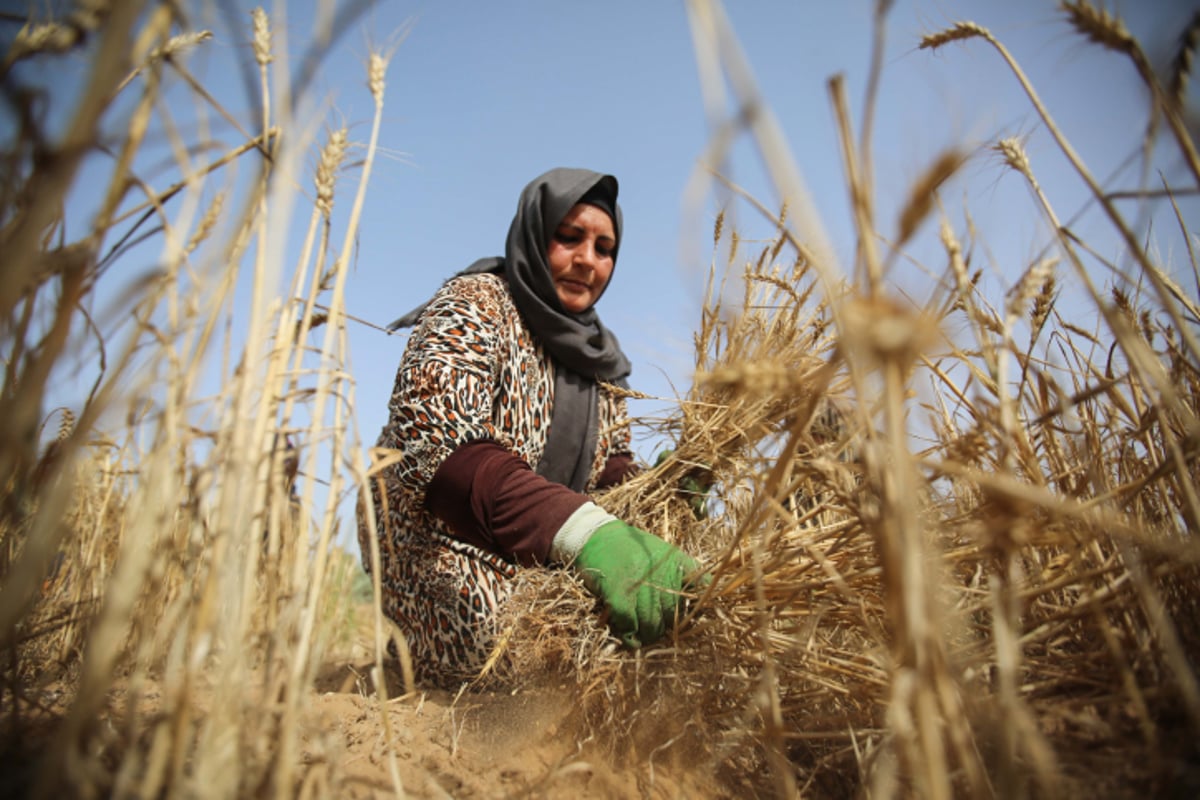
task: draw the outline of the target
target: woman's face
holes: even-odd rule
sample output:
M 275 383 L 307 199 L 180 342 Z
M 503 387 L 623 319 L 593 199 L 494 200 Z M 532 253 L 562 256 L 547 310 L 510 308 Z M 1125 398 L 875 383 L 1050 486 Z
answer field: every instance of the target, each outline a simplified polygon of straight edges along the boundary
M 551 275 L 559 300 L 568 312 L 577 313 L 587 310 L 596 302 L 610 278 L 614 265 L 614 257 L 617 244 L 612 221 L 606 212 L 595 206 L 577 203 L 565 216 L 551 236 L 547 252 Z

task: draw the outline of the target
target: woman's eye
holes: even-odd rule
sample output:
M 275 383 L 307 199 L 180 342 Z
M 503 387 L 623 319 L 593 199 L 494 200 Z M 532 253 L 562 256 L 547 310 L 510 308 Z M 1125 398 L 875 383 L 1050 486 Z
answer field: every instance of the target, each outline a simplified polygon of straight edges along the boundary
M 577 236 L 571 233 L 559 231 L 555 233 L 555 240 L 561 244 L 568 245 L 576 244 L 579 240 Z

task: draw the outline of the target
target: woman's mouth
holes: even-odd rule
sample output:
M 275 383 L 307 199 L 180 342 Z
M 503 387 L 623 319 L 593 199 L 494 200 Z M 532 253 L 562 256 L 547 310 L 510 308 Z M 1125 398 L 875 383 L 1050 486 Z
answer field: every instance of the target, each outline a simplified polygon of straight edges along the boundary
M 583 281 L 564 278 L 558 282 L 569 291 L 579 293 L 590 292 L 590 284 Z

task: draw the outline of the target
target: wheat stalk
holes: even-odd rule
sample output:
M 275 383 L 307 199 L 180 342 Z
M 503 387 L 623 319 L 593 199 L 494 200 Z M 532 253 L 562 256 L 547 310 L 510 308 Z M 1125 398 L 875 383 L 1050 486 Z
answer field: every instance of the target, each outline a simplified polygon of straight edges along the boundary
M 256 6 L 251 12 L 253 31 L 252 45 L 255 59 L 260 68 L 269 65 L 274 59 L 272 52 L 272 40 L 269 19 L 266 13 L 261 6 Z
M 127 4 L 120 4 L 95 35 L 93 81 L 110 88 L 82 98 L 81 111 L 99 116 L 132 75 L 143 77 L 114 160 L 114 180 L 104 187 L 90 237 L 105 238 L 120 221 L 133 220 L 103 259 L 84 241 L 53 254 L 55 268 L 27 287 L 17 306 L 31 322 L 5 347 L 18 354 L 32 338 L 37 357 L 17 359 L 51 374 L 76 309 L 86 316 L 87 294 L 133 240 L 154 238 L 137 230 L 152 217 L 162 233 L 162 272 L 135 289 L 129 318 L 132 335 L 110 360 L 72 428 L 64 413 L 56 452 L 64 455 L 38 492 L 38 521 L 17 531 L 0 524 L 0 548 L 28 539 L 21 564 L 0 557 L 0 622 L 6 647 L 26 606 L 12 600 L 27 588 L 9 578 L 11 567 L 23 568 L 31 589 L 48 571 L 35 563 L 61 564 L 29 623 L 39 624 L 64 607 L 74 614 L 49 645 L 64 656 L 86 646 L 87 654 L 65 718 L 56 725 L 35 790 L 44 795 L 109 791 L 124 796 L 240 794 L 265 788 L 286 797 L 300 784 L 319 789 L 330 778 L 318 768 L 298 774 L 292 732 L 302 728 L 307 682 L 326 633 L 314 632 L 295 650 L 305 618 L 324 626 L 324 596 L 297 594 L 295 587 L 321 582 L 325 565 L 310 560 L 310 550 L 329 549 L 334 520 L 326 514 L 320 536 L 309 543 L 306 529 L 287 536 L 287 518 L 276 489 L 290 467 L 268 444 L 297 318 L 279 312 L 276 341 L 269 347 L 265 328 L 274 322 L 263 247 L 256 254 L 249 337 L 230 380 L 211 402 L 197 398 L 200 373 L 232 299 L 250 233 L 276 223 L 264 210 L 253 187 L 232 225 L 226 224 L 233 194 L 218 191 L 206 207 L 201 203 L 203 178 L 245 151 L 270 148 L 284 186 L 300 152 L 280 148 L 270 124 L 270 95 L 264 95 L 262 146 L 253 141 L 204 168 L 189 163 L 197 147 L 155 114 L 161 105 L 160 72 L 188 47 L 208 39 L 206 32 L 168 36 L 173 15 L 169 4 L 155 4 L 135 21 Z M 90 473 L 67 469 L 98 418 L 123 393 L 134 398 L 127 441 L 119 454 Z M 135 174 L 146 139 L 159 135 L 172 146 L 180 179 L 164 192 Z M 96 723 L 118 671 L 128 676 L 130 689 L 120 724 L 131 745 L 117 754 L 107 749 L 105 729 Z M 14 369 L 7 369 L 3 406 L 41 390 Z M 59 185 L 30 170 L 32 209 L 53 200 Z M 114 213 L 130 188 L 143 190 L 149 201 L 132 218 Z M 344 403 L 329 416 L 333 448 L 345 446 L 338 432 L 351 425 Z M 29 242 L 24 220 L 2 232 L 8 248 Z M 8 249 L 18 277 L 24 258 L 41 269 L 52 260 Z M 199 106 L 223 110 L 210 94 L 190 82 Z M 314 214 L 325 219 L 333 196 L 325 191 Z M 70 158 L 55 164 L 55 177 L 70 180 Z M 44 332 L 31 312 L 38 307 L 51 311 Z M 156 711 L 142 706 L 151 687 L 161 699 Z M 76 474 L 87 475 L 83 492 L 69 490 Z M 281 743 L 277 755 L 260 751 L 263 740 Z M 210 403 L 210 426 L 194 423 Z M 86 126 L 71 133 L 83 141 L 95 133 Z M 2 466 L 21 465 L 5 447 Z M 150 433 L 154 447 L 143 450 L 136 443 Z M 177 197 L 180 207 L 172 219 L 166 205 Z M 255 694 L 279 698 L 263 706 Z M 105 485 L 96 476 L 122 474 Z M 353 391 L 327 386 L 343 398 Z M 281 115 L 279 128 L 294 123 Z
M 1196 11 L 1180 37 L 1178 48 L 1171 64 L 1171 71 L 1168 82 L 1168 93 L 1177 109 L 1181 109 L 1185 103 L 1188 86 L 1196 49 L 1200 42 L 1200 11 Z
M 922 36 L 919 45 L 919 49 L 936 49 L 952 42 L 990 35 L 986 28 L 970 21 L 959 21 L 949 28 L 939 32 Z
M 1087 0 L 1066 0 L 1060 4 L 1070 23 L 1090 40 L 1114 51 L 1128 55 L 1135 51 L 1138 46 L 1136 41 L 1120 18 L 1104 9 L 1095 7 Z
M 1086 0 L 1068 1 L 1061 4 L 1071 25 L 1088 39 L 1106 48 L 1126 55 L 1133 63 L 1140 77 L 1150 90 L 1156 106 L 1164 112 L 1168 125 L 1171 130 L 1195 181 L 1200 185 L 1200 155 L 1190 133 L 1185 126 L 1173 96 L 1164 91 L 1152 66 L 1136 39 L 1131 35 L 1121 19 L 1101 9 L 1097 9 Z
M 913 184 L 909 191 L 909 196 L 899 216 L 894 247 L 899 249 L 912 238 L 921 223 L 933 209 L 936 196 L 942 185 L 960 170 L 967 160 L 966 154 L 954 147 L 944 151 L 933 161 Z
M 0 75 L 6 75 L 13 64 L 18 61 L 40 53 L 63 53 L 80 45 L 109 18 L 108 4 L 97 0 L 78 4 L 61 22 L 57 21 L 35 24 L 30 21 L 19 30 L 8 51 Z

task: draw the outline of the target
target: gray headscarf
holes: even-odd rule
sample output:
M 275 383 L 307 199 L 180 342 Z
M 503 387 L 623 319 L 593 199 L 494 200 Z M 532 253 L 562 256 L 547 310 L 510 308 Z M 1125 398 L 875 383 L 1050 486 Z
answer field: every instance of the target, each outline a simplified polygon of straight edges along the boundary
M 483 258 L 455 276 L 485 273 L 504 273 L 515 303 L 527 325 L 536 334 L 556 364 L 555 399 L 545 450 L 535 470 L 544 477 L 581 492 L 586 487 L 598 439 L 597 380 L 625 386 L 631 367 L 615 336 L 603 325 L 593 307 L 579 313 L 566 312 L 557 296 L 546 255 L 550 239 L 567 213 L 580 201 L 596 205 L 611 216 L 617 245 L 613 255 L 614 267 L 621 239 L 622 217 L 617 201 L 618 185 L 615 177 L 582 169 L 555 168 L 533 180 L 523 190 L 507 237 L 505 258 Z M 390 331 L 415 325 L 428 302 L 390 324 Z

